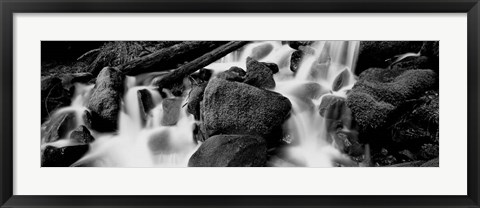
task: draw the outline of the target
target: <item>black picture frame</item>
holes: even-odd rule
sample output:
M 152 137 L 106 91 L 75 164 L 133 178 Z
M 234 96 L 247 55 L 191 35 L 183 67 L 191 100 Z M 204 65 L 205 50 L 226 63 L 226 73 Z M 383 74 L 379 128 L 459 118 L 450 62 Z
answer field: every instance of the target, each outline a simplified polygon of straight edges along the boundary
M 232 0 L 228 1 L 216 0 L 104 0 L 69 1 L 49 0 L 1 0 L 1 53 L 0 58 L 1 68 L 0 113 L 1 117 L 0 168 L 0 201 L 1 207 L 110 207 L 114 206 L 125 207 L 222 207 L 226 206 L 237 207 L 370 207 L 374 206 L 389 207 L 480 207 L 479 177 L 479 132 L 478 128 L 479 106 L 479 84 L 479 20 L 480 6 L 478 0 L 410 0 L 406 1 L 394 0 L 282 0 Z M 235 13 L 324 13 L 467 13 L 468 23 L 468 158 L 468 194 L 464 196 L 352 196 L 86 196 L 35 196 L 13 195 L 13 133 L 13 54 L 13 13 L 59 13 L 113 13 L 120 12 L 149 13 L 157 12 L 166 13 L 188 13 L 192 12 Z

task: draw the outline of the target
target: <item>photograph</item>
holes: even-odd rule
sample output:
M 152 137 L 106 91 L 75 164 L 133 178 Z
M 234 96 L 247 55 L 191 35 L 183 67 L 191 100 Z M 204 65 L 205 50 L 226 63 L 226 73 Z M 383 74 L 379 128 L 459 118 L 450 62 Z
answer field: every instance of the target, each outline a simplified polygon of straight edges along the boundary
M 204 41 L 190 40 L 168 41 L 86 41 L 72 40 L 68 41 L 41 41 L 41 136 L 39 143 L 42 168 L 67 167 L 173 168 L 182 167 L 287 167 L 296 168 L 371 167 L 439 167 L 439 40 L 406 41 L 402 40 L 292 40 Z

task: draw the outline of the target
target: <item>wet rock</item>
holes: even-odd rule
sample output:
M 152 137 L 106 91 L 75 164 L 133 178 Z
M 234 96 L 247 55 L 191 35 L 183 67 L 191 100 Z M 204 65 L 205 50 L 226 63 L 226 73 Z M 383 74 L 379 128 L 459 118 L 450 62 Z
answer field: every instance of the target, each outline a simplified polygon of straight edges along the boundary
M 97 77 L 95 86 L 93 90 L 92 94 L 88 102 L 87 107 L 91 110 L 92 120 L 92 128 L 98 131 L 103 132 L 115 131 L 117 127 L 118 115 L 120 110 L 121 98 L 123 95 L 124 86 L 123 85 L 124 76 L 122 74 L 118 69 L 111 67 L 104 67 Z
M 322 99 L 321 103 L 319 107 L 319 111 L 321 116 L 328 119 L 340 120 L 347 110 L 346 99 L 338 96 L 330 95 L 325 95 Z
M 94 141 L 94 137 L 92 136 L 90 132 L 85 126 L 82 125 L 78 127 L 70 133 L 70 139 L 71 139 L 80 144 L 86 144 L 90 143 Z
M 45 130 L 45 133 L 43 137 L 43 142 L 46 143 L 54 142 L 62 138 L 65 138 L 69 132 L 75 128 L 76 124 L 76 116 L 74 112 L 67 112 L 65 113 L 60 113 L 56 114 L 53 116 L 47 121 L 42 125 Z
M 384 68 L 391 64 L 391 63 L 395 58 L 395 56 L 407 53 L 415 53 L 419 52 L 422 47 L 423 43 L 422 41 L 361 41 L 359 48 L 359 53 L 357 61 L 355 73 L 358 75 L 368 68 L 376 67 L 380 68 Z
M 203 104 L 201 104 L 201 110 L 203 114 L 205 125 L 209 136 L 221 134 L 244 134 L 265 136 L 271 134 L 276 127 L 282 125 L 289 115 L 291 108 L 291 103 L 287 98 L 277 93 L 257 88 L 243 83 L 233 82 L 215 78 L 210 81 L 205 90 Z M 276 139 L 281 140 L 281 138 L 274 138 Z
M 179 119 L 182 102 L 182 98 L 167 98 L 162 101 L 163 115 L 160 123 L 161 123 L 162 126 L 171 126 L 175 125 L 178 121 Z
M 252 49 L 251 57 L 256 60 L 259 60 L 265 57 L 273 50 L 273 46 L 269 43 L 264 43 L 266 44 L 259 45 Z
M 43 152 L 42 157 L 42 167 L 67 167 L 71 165 L 81 158 L 89 150 L 89 145 L 78 145 L 76 146 L 68 146 L 59 148 L 51 146 L 47 146 Z
M 70 92 L 63 87 L 61 79 L 56 77 L 51 76 L 49 77 L 42 78 L 41 83 L 41 122 L 43 123 L 50 116 L 59 108 L 64 107 L 70 105 L 71 100 L 71 96 Z
M 244 83 L 261 88 L 274 88 L 275 86 L 275 82 L 273 78 L 273 72 L 268 66 L 249 57 L 247 59 L 247 68 L 246 77 Z
M 149 112 L 155 107 L 153 99 L 151 94 L 148 89 L 137 90 L 137 95 L 139 103 L 140 116 L 142 121 L 142 125 L 145 125 L 146 121 L 148 117 Z
M 287 44 L 292 48 L 298 50 L 300 46 L 308 46 L 314 43 L 314 41 L 287 41 Z
M 439 167 L 439 158 L 434 158 L 436 159 L 433 159 L 424 163 L 421 165 L 419 166 L 422 167 Z
M 193 115 L 194 115 L 195 120 L 200 120 L 200 103 L 203 99 L 204 92 L 207 85 L 207 83 L 201 83 L 203 84 L 195 85 L 194 85 L 191 91 L 190 91 L 188 99 L 187 112 Z
M 333 91 L 338 91 L 343 87 L 347 86 L 349 84 L 350 76 L 351 76 L 349 71 L 347 70 L 349 69 L 345 69 L 336 77 L 333 83 L 332 88 Z
M 277 64 L 273 63 L 263 62 L 262 63 L 268 67 L 273 73 L 274 74 L 278 73 L 279 72 L 279 68 Z
M 189 161 L 188 166 L 193 167 L 262 167 L 266 165 L 267 155 L 267 149 L 264 141 L 261 137 L 246 135 L 217 135 L 206 140 L 192 156 Z
M 231 81 L 243 82 L 245 79 L 246 72 L 242 69 L 234 66 L 227 70 L 216 75 L 218 76 L 215 77 Z
M 292 52 L 290 63 L 290 70 L 293 72 L 297 72 L 300 66 L 301 61 L 304 55 L 304 52 L 300 50 L 299 50 Z

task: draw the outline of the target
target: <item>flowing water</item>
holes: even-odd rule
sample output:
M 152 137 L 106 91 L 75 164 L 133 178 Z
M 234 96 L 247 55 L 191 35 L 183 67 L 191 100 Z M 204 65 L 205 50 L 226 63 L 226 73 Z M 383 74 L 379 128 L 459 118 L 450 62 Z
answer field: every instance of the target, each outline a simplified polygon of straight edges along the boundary
M 280 70 L 274 77 L 277 87 L 271 90 L 281 93 L 291 101 L 292 105 L 291 117 L 284 123 L 284 128 L 287 132 L 284 141 L 291 144 L 281 150 L 279 156 L 272 157 L 268 164 L 272 166 L 293 166 L 326 167 L 336 166 L 340 164 L 344 166 L 355 165 L 342 151 L 343 143 L 334 137 L 337 131 L 329 128 L 331 121 L 320 116 L 319 107 L 323 99 L 327 96 L 335 96 L 344 98 L 355 82 L 354 69 L 359 45 L 358 41 L 318 41 L 311 45 L 310 51 L 300 62 L 298 70 L 294 73 L 290 69 L 290 61 L 292 54 L 295 50 L 279 41 L 262 41 L 249 44 L 241 49 L 230 54 L 204 68 L 215 70 L 214 74 L 228 69 L 232 66 L 237 66 L 246 70 L 246 58 L 253 55 L 258 61 L 276 63 Z M 163 73 L 151 73 L 126 78 L 126 89 L 119 118 L 119 132 L 105 134 L 92 131 L 95 141 L 90 144 L 90 149 L 84 157 L 72 166 L 142 167 L 186 167 L 190 157 L 201 144 L 194 141 L 193 131 L 195 120 L 192 115 L 187 114 L 185 104 L 188 100 L 187 92 L 183 98 L 174 98 L 170 92 L 163 91 L 168 96 L 163 98 L 155 88 L 149 85 L 155 77 Z M 83 124 L 82 113 L 86 110 L 85 105 L 92 91 L 93 85 L 78 85 L 71 106 L 61 109 L 57 112 L 75 112 L 77 116 L 77 126 Z M 146 121 L 142 120 L 137 93 L 141 89 L 146 89 L 152 96 L 155 107 L 149 111 Z M 180 106 L 178 121 L 175 125 L 165 125 L 161 122 L 163 118 L 173 116 L 165 109 L 164 102 L 168 101 Z M 65 146 L 74 145 L 67 137 L 53 143 L 49 143 L 41 145 Z M 341 131 L 348 132 L 352 131 L 348 121 L 343 123 Z M 315 91 L 310 93 L 312 86 Z

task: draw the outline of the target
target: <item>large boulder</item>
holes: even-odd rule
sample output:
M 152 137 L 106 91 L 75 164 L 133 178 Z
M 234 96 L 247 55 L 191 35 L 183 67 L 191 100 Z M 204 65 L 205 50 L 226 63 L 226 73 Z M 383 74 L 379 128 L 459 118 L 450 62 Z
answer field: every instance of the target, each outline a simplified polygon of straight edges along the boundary
M 101 132 L 115 131 L 117 128 L 118 117 L 120 110 L 121 99 L 123 95 L 124 87 L 123 81 L 124 77 L 122 73 L 118 69 L 111 67 L 105 67 L 98 75 L 96 81 L 92 94 L 88 102 L 87 107 L 91 110 L 92 118 L 92 124 L 91 128 Z
M 418 160 L 427 160 L 438 157 L 438 74 L 431 70 L 417 69 L 411 69 L 405 66 L 405 68 L 389 68 L 385 69 L 373 68 L 360 73 L 359 79 L 347 96 L 347 106 L 351 109 L 355 124 L 358 129 L 360 142 L 370 144 L 372 160 L 376 166 L 381 166 Z
M 59 113 L 55 114 L 47 121 L 42 125 L 43 133 L 42 137 L 43 137 L 42 141 L 43 143 L 47 143 L 54 142 L 60 139 L 68 137 L 68 133 L 73 130 L 76 126 L 77 125 L 76 120 L 76 114 L 73 112 L 61 112 L 63 113 Z
M 47 120 L 49 116 L 53 114 L 56 109 L 63 107 L 70 105 L 71 100 L 71 96 L 70 92 L 63 87 L 61 79 L 56 77 L 51 76 L 42 78 L 41 83 L 41 121 L 42 123 Z
M 361 132 L 367 132 L 382 127 L 386 124 L 391 113 L 399 106 L 408 100 L 421 97 L 427 90 L 435 89 L 438 85 L 438 77 L 436 73 L 431 70 L 399 70 L 372 68 L 361 74 L 357 83 L 353 87 L 351 92 L 348 96 L 347 103 L 348 107 L 352 110 L 354 117 L 358 124 Z
M 267 149 L 265 141 L 261 137 L 246 135 L 217 135 L 207 139 L 191 157 L 187 166 L 194 167 L 261 167 L 265 166 L 267 158 Z
M 386 123 L 390 113 L 398 106 L 410 99 L 414 99 L 420 97 L 424 92 L 435 88 L 438 84 L 438 78 L 435 72 L 431 70 L 399 70 L 372 68 L 361 74 L 358 81 L 354 86 L 348 97 L 347 102 L 349 107 L 352 111 L 357 122 L 362 131 L 381 127 Z
M 245 79 L 244 83 L 261 88 L 266 88 L 268 89 L 275 88 L 276 85 L 273 76 L 273 72 L 268 66 L 261 62 L 259 62 L 249 57 L 247 59 L 247 70 Z
M 41 164 L 42 167 L 66 167 L 70 166 L 85 155 L 85 154 L 89 149 L 89 145 L 78 145 L 74 146 L 69 146 L 61 147 L 47 146 L 44 150 L 42 155 Z
M 204 95 L 204 99 L 201 108 L 203 115 L 205 126 L 209 136 L 221 134 L 240 134 L 259 135 L 265 137 L 272 134 L 275 128 L 282 125 L 289 115 L 291 108 L 291 103 L 287 98 L 275 92 L 265 90 L 242 83 L 228 81 L 222 79 L 214 78 L 209 83 L 206 88 Z M 275 137 L 273 140 L 279 139 Z

